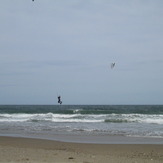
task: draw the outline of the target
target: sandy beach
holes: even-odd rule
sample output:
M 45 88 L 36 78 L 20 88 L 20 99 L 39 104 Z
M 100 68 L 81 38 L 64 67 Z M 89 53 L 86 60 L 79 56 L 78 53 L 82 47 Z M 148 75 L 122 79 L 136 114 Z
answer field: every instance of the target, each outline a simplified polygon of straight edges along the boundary
M 0 138 L 0 162 L 6 163 L 8 162 L 17 163 L 15 162 L 28 163 L 40 163 L 44 162 L 49 163 L 103 163 L 147 163 L 151 162 L 156 163 L 163 163 L 163 145 L 145 144 L 98 144 L 78 143 L 58 142 L 58 141 L 27 138 L 2 137 Z

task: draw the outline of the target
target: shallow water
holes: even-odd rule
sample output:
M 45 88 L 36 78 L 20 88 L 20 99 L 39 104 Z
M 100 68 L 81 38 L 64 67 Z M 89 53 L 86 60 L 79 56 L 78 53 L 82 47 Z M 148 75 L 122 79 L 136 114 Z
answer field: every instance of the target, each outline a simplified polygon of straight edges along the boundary
M 4 135 L 35 136 L 40 136 L 46 138 L 53 138 L 53 136 L 61 135 L 82 136 L 94 136 L 112 137 L 116 136 L 117 137 L 121 136 L 126 137 L 153 138 L 163 138 L 163 105 L 112 105 L 114 106 L 108 105 L 53 105 L 55 106 L 49 105 L 0 105 L 0 134 Z

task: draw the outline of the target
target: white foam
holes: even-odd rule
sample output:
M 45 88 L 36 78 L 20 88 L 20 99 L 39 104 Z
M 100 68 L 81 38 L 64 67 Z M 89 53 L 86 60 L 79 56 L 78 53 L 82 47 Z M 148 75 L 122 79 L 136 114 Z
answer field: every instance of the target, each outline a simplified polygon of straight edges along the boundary
M 113 122 L 112 123 L 116 122 L 116 120 L 123 123 L 124 122 L 144 123 L 155 124 L 163 124 L 163 115 L 156 115 L 134 114 L 102 114 L 98 115 L 90 114 L 58 114 L 50 113 L 42 114 L 44 113 L 38 114 L 31 114 L 19 113 L 17 114 L 0 114 L 0 122 L 11 122 L 16 121 L 14 122 L 33 121 L 42 121 L 61 122 L 81 122 L 85 123 L 92 122 L 105 122 L 105 120 L 113 120 L 109 122 Z

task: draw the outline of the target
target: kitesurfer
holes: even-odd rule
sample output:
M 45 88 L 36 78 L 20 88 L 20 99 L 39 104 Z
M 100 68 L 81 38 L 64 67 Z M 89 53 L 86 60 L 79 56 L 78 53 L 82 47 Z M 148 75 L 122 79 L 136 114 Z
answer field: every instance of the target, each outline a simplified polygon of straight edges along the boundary
M 61 104 L 62 104 L 61 97 L 62 96 L 58 96 L 58 103 Z

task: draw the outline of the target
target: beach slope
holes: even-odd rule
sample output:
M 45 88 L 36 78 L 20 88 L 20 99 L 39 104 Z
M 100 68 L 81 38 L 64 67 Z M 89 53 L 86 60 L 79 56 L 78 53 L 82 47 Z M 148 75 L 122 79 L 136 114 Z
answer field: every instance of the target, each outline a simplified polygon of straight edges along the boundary
M 138 144 L 134 145 L 135 144 L 95 144 L 73 143 L 69 143 L 46 140 L 26 138 L 1 137 L 0 137 L 0 162 L 6 163 L 10 162 L 15 163 L 21 162 L 22 163 L 76 163 L 150 163 L 148 162 L 155 163 L 163 163 L 163 145 Z

